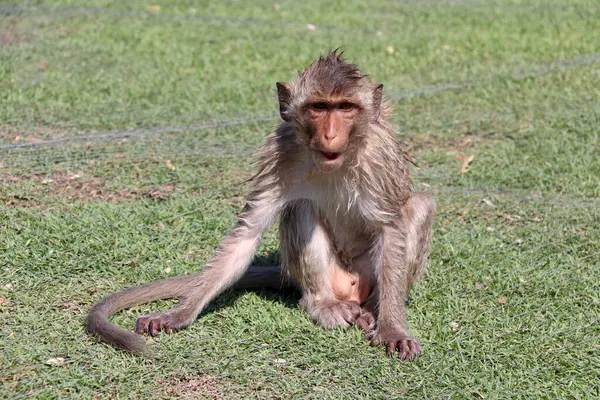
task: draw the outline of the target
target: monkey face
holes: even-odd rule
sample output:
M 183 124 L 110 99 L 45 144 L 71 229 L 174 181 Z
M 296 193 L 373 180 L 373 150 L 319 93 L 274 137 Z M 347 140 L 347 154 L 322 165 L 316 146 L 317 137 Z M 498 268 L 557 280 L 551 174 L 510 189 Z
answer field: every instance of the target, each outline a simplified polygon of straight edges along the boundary
M 308 131 L 310 138 L 309 146 L 312 153 L 312 158 L 318 170 L 325 172 L 333 172 L 343 165 L 349 145 L 350 135 L 354 125 L 361 112 L 361 108 L 358 103 L 352 99 L 344 98 L 335 98 L 330 96 L 326 98 L 314 98 L 308 101 L 303 108 L 308 121 Z
M 383 85 L 372 84 L 359 70 L 355 65 L 345 62 L 341 54 L 332 53 L 326 57 L 322 57 L 312 64 L 291 83 L 277 82 L 277 88 L 281 118 L 292 127 L 302 143 L 309 149 L 313 163 L 317 170 L 326 173 L 335 171 L 351 159 L 364 138 L 364 132 L 368 132 L 368 124 L 379 120 Z

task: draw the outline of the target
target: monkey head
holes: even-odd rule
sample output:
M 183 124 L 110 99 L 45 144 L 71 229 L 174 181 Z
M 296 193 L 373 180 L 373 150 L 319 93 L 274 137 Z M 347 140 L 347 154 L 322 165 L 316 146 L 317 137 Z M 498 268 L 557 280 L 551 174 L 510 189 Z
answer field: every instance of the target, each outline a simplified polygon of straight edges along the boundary
M 361 73 L 356 65 L 346 62 L 341 53 L 331 52 L 325 57 L 320 58 L 312 64 L 294 80 L 288 83 L 278 82 L 277 86 L 280 108 L 280 115 L 285 122 L 293 124 L 297 133 L 310 152 L 316 168 L 323 172 L 331 172 L 338 169 L 353 157 L 356 149 L 361 146 L 361 132 L 368 132 L 368 125 L 379 120 L 382 104 L 383 85 L 370 82 L 366 76 Z

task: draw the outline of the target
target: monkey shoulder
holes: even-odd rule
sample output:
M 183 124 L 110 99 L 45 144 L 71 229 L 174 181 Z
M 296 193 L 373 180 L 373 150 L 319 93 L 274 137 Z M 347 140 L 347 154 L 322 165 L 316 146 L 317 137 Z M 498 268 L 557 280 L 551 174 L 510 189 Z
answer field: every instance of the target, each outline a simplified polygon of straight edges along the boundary
M 359 167 L 355 172 L 355 179 L 358 183 L 357 188 L 360 192 L 359 194 L 363 201 L 371 207 L 371 203 L 377 209 L 386 214 L 394 214 L 408 199 L 412 192 L 412 181 L 404 153 L 398 146 L 389 146 L 384 150 L 380 149 L 376 149 L 373 154 L 377 154 L 381 157 L 377 159 L 370 158 L 367 162 L 358 163 Z
M 292 128 L 283 123 L 277 130 L 267 135 L 262 146 L 255 155 L 255 161 L 258 171 L 254 178 L 266 175 L 276 176 L 290 170 L 295 162 L 295 158 L 301 153 L 303 149 L 302 145 L 298 140 Z

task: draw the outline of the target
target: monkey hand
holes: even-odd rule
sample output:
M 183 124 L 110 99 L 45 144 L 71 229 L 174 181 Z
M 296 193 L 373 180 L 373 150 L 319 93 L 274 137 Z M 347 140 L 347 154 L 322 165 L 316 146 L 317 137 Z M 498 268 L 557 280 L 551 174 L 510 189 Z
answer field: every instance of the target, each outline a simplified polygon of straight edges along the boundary
M 367 339 L 371 340 L 371 346 L 377 346 L 383 344 L 387 349 L 388 356 L 392 356 L 398 350 L 398 357 L 402 360 L 414 360 L 421 352 L 421 347 L 418 341 L 410 336 L 403 328 L 391 328 L 385 329 L 381 326 L 376 329 L 366 333 Z
M 175 310 L 171 310 L 170 312 L 158 313 L 140 316 L 136 322 L 135 327 L 135 333 L 142 334 L 146 333 L 152 336 L 158 336 L 162 330 L 163 331 L 168 334 L 186 327 L 190 324 L 189 318 L 187 315 L 182 315 Z

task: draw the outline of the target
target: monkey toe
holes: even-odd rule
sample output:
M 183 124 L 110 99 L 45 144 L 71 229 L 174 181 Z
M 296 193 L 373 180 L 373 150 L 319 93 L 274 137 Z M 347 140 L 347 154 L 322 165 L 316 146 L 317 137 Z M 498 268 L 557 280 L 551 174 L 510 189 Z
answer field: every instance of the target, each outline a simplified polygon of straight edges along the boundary
M 398 351 L 398 357 L 402 360 L 408 360 L 413 361 L 416 357 L 420 355 L 421 351 L 420 344 L 415 340 L 411 338 L 407 338 L 400 341 L 396 344 Z M 388 354 L 393 355 L 393 351 Z
M 398 358 L 402 360 L 409 360 L 411 361 L 421 354 L 421 347 L 418 341 L 411 337 L 405 334 L 397 334 L 389 338 L 385 338 L 375 331 L 373 331 L 366 334 L 367 339 L 371 340 L 371 345 L 375 346 L 383 344 L 386 348 L 387 355 L 392 357 L 397 350 L 398 354 Z
M 409 337 L 396 341 L 392 341 L 387 344 L 387 352 L 389 356 L 393 356 L 396 350 L 398 351 L 398 358 L 402 360 L 409 360 L 411 361 L 421 354 L 421 348 L 419 343 L 415 340 Z
M 372 313 L 361 309 L 361 313 L 356 320 L 356 324 L 360 329 L 364 330 L 367 336 L 370 332 L 375 332 L 375 319 Z
M 361 315 L 361 309 L 359 304 L 355 302 L 351 301 L 341 301 L 331 308 L 331 313 L 334 317 L 339 316 L 343 319 L 343 322 L 337 325 L 350 326 L 356 324 Z
M 342 304 L 346 311 L 345 314 L 345 318 L 348 323 L 353 324 L 360 318 L 361 314 L 361 309 L 359 304 L 351 301 L 352 302 L 343 302 Z

